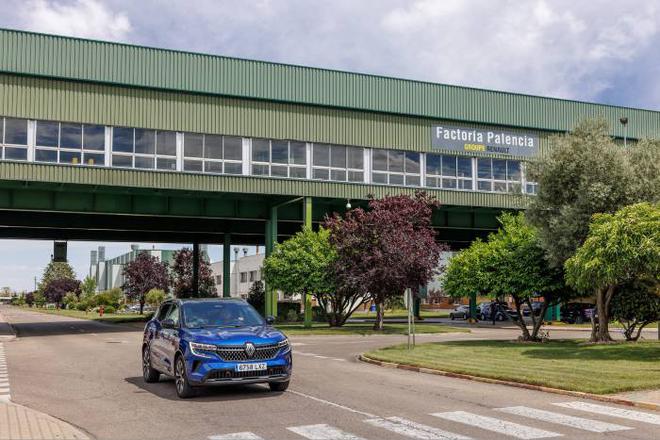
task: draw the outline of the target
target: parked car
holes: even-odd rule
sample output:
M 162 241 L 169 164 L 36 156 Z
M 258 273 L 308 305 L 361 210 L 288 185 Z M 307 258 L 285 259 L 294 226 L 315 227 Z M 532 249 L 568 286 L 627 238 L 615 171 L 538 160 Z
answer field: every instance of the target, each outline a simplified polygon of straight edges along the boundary
M 461 319 L 465 320 L 469 318 L 470 314 L 470 310 L 469 305 L 460 305 L 456 307 L 455 307 L 449 314 L 450 319 L 453 320 L 457 319 Z
M 292 371 L 292 353 L 290 344 L 285 335 L 271 326 L 274 320 L 271 316 L 264 320 L 254 308 L 243 300 L 216 298 L 212 299 L 178 299 L 165 301 L 154 316 L 145 326 L 142 348 L 143 379 L 147 382 L 157 382 L 162 374 L 174 377 L 177 395 L 181 398 L 193 397 L 196 388 L 204 386 L 267 383 L 272 391 L 284 391 L 288 388 Z
M 539 316 L 544 303 L 542 302 L 532 302 L 531 305 L 531 311 L 528 306 L 524 305 L 522 309 L 523 315 L 524 316 L 526 317 L 531 316 L 532 311 L 534 314 L 534 316 Z
M 519 314 L 514 310 L 503 304 L 499 304 L 495 311 L 495 321 L 502 321 L 510 319 L 515 320 L 519 319 Z M 479 319 L 485 321 L 492 320 L 492 303 L 486 303 L 482 304 L 481 311 L 479 315 Z
M 571 324 L 581 324 L 585 322 L 589 322 L 591 320 L 591 316 L 595 310 L 593 304 L 581 303 L 567 303 L 561 305 L 561 321 Z

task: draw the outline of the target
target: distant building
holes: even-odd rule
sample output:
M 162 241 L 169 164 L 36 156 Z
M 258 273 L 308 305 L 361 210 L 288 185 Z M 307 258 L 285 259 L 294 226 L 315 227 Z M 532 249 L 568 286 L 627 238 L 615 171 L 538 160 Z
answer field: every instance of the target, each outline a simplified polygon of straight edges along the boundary
M 234 247 L 234 261 L 230 261 L 230 295 L 233 297 L 247 298 L 248 292 L 255 281 L 262 281 L 262 276 L 261 271 L 265 255 L 259 252 L 259 248 L 257 248 L 257 254 L 253 255 L 247 255 L 247 248 L 243 248 L 242 251 Z M 215 284 L 219 296 L 222 296 L 223 288 L 222 279 L 223 275 L 222 270 L 223 264 L 222 260 L 211 264 Z M 240 252 L 244 255 L 239 258 Z
M 125 254 L 106 260 L 105 253 L 105 247 L 101 246 L 95 251 L 90 251 L 90 265 L 89 276 L 95 279 L 98 291 L 108 290 L 114 288 L 120 288 L 123 284 L 125 280 L 122 274 L 123 267 L 130 262 L 135 260 L 137 256 L 140 252 L 146 252 L 162 261 L 166 262 L 171 265 L 173 261 L 175 250 L 145 249 L 140 249 L 138 245 L 131 245 L 131 250 Z M 201 248 L 202 255 L 208 255 L 206 246 L 202 245 Z

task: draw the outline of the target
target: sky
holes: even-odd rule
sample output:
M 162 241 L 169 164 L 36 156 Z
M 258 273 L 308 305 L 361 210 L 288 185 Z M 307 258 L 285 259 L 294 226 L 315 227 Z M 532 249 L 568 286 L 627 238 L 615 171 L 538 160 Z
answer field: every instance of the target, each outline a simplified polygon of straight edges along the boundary
M 0 27 L 26 30 L 247 58 L 384 75 L 389 76 L 650 109 L 660 109 L 660 0 L 589 1 L 561 0 L 192 0 L 183 1 L 149 0 L 0 0 L 3 12 L 0 16 Z M 51 242 L 0 241 L 0 285 L 29 290 L 52 254 Z M 98 243 L 69 243 L 69 257 L 78 274 L 84 276 L 88 269 L 89 252 Z M 123 253 L 130 244 L 106 244 L 108 257 Z M 212 260 L 219 258 L 220 248 L 210 248 Z

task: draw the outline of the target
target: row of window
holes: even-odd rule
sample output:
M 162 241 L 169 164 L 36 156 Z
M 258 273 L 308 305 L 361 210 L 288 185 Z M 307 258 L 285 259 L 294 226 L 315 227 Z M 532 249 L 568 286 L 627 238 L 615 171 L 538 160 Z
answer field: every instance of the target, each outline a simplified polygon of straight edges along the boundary
M 99 166 L 222 174 L 245 175 L 367 183 L 488 192 L 536 193 L 536 184 L 525 181 L 521 161 L 412 152 L 295 141 L 263 139 L 245 139 L 241 137 L 132 128 L 7 118 L 0 118 L 0 158 L 7 160 L 27 160 L 74 165 Z M 34 156 L 30 157 L 28 145 L 34 145 Z M 34 141 L 30 142 L 30 131 L 34 132 Z

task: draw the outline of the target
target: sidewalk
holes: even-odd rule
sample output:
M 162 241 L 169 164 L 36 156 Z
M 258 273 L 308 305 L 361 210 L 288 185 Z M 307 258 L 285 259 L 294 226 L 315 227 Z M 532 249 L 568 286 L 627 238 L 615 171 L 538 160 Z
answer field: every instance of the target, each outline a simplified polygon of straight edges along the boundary
M 0 402 L 0 440 L 47 439 L 90 439 L 84 433 L 65 422 L 40 412 L 9 402 Z
M 46 440 L 57 439 L 90 439 L 82 431 L 63 421 L 48 415 L 12 402 L 10 393 L 11 375 L 7 364 L 7 346 L 15 342 L 16 337 L 13 329 L 2 314 L 0 309 L 0 440 L 21 440 L 42 439 Z

